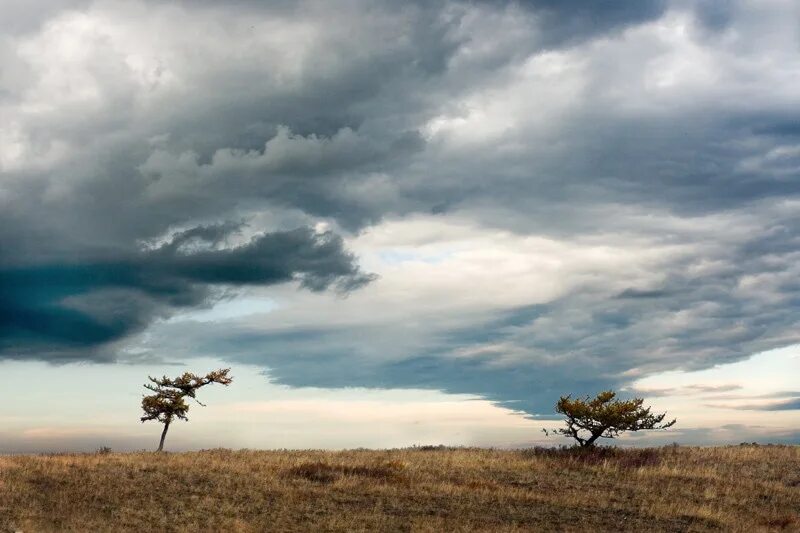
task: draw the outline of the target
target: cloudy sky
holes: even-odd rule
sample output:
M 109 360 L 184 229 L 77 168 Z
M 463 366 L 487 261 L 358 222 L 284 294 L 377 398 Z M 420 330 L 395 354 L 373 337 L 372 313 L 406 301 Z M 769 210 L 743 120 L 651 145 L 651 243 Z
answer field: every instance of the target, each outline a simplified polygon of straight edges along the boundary
M 234 385 L 202 390 L 209 407 L 195 407 L 167 441 L 174 450 L 207 447 L 342 447 L 438 444 L 513 446 L 550 442 L 539 430 L 554 426 L 553 405 L 561 394 L 592 394 L 607 387 L 642 396 L 680 420 L 671 431 L 627 439 L 623 443 L 799 442 L 800 436 L 800 6 L 795 0 L 595 0 L 443 1 L 338 0 L 213 2 L 0 0 L 0 370 L 4 376 L 0 451 L 135 449 L 153 446 L 160 428 L 137 422 L 145 376 L 232 367 Z

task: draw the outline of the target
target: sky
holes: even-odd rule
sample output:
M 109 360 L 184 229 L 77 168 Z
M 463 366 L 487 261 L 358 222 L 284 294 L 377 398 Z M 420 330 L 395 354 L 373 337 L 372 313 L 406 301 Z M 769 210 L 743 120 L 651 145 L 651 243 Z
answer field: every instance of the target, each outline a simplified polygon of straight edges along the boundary
M 235 383 L 202 389 L 203 402 L 168 435 L 168 449 L 391 447 L 436 444 L 508 447 L 563 443 L 540 430 L 559 426 L 553 408 L 560 395 L 590 395 L 611 388 L 679 418 L 670 431 L 626 436 L 620 445 L 800 442 L 800 45 L 800 4 L 793 0 L 729 0 L 309 1 L 0 0 L 0 347 L 4 402 L 0 402 L 0 453 L 153 448 L 161 428 L 138 422 L 146 377 L 230 367 Z

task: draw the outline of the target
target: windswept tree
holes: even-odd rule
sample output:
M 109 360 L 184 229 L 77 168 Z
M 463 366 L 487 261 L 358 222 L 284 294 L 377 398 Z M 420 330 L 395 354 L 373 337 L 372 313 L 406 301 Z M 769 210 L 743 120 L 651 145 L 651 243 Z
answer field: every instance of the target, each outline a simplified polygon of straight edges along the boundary
M 144 396 L 141 403 L 144 414 L 141 418 L 142 422 L 154 420 L 161 422 L 164 426 L 157 451 L 162 451 L 167 433 L 173 419 L 188 420 L 189 405 L 186 401 L 187 396 L 202 406 L 206 406 L 196 399 L 196 392 L 199 388 L 213 383 L 217 383 L 227 386 L 232 382 L 232 377 L 229 376 L 230 368 L 216 370 L 201 377 L 188 372 L 176 378 L 172 379 L 166 377 L 158 378 L 148 376 L 151 383 L 145 384 L 145 388 L 153 392 L 153 394 Z
M 667 429 L 676 423 L 676 419 L 664 423 L 666 413 L 653 414 L 650 407 L 643 407 L 644 399 L 616 400 L 616 392 L 608 390 L 600 393 L 593 399 L 586 397 L 573 399 L 569 396 L 562 396 L 556 406 L 556 411 L 564 415 L 566 427 L 557 429 L 555 433 L 571 437 L 582 447 L 592 447 L 599 438 L 613 439 L 623 432 L 633 432 L 643 430 Z

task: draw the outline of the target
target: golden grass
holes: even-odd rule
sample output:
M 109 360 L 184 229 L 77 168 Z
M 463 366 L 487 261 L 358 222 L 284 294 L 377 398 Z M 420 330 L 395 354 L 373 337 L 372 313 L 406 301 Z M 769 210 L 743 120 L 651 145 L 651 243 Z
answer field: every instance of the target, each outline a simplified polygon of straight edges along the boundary
M 565 450 L 411 449 L 379 451 L 239 451 L 215 450 L 187 453 L 86 454 L 0 457 L 0 531 L 493 531 L 777 531 L 800 531 L 800 446 L 742 446 L 713 448 L 607 449 L 585 454 Z

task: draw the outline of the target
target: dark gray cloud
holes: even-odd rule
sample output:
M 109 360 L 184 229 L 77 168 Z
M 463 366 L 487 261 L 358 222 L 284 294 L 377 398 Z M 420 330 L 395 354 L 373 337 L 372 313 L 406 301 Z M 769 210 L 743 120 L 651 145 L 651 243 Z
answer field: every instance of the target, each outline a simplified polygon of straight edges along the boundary
M 658 18 L 668 6 L 667 0 L 520 0 L 519 4 L 536 12 L 542 19 L 542 27 L 546 29 L 545 45 L 552 46 L 563 45 L 622 29 L 630 25 L 646 22 Z
M 778 402 L 772 403 L 766 406 L 761 407 L 759 410 L 772 411 L 796 410 L 800 410 L 800 398 L 794 398 L 794 399 Z
M 270 378 L 287 385 L 332 388 L 362 387 L 379 388 L 420 388 L 441 390 L 451 393 L 479 394 L 500 404 L 536 415 L 550 413 L 557 398 L 568 391 L 574 394 L 593 394 L 604 389 L 621 387 L 627 380 L 619 375 L 630 364 L 623 359 L 615 360 L 607 355 L 564 351 L 564 339 L 555 338 L 549 343 L 529 344 L 521 347 L 526 357 L 499 365 L 497 359 L 513 348 L 505 343 L 506 338 L 538 317 L 547 316 L 548 306 L 532 306 L 502 313 L 496 318 L 446 332 L 439 331 L 429 340 L 415 323 L 397 322 L 368 326 L 291 329 L 268 333 L 238 330 L 231 332 L 229 328 L 189 323 L 164 330 L 155 329 L 150 346 L 172 353 L 226 354 L 231 360 L 268 367 Z M 500 343 L 500 349 L 491 348 L 472 354 L 459 354 L 460 349 L 489 346 Z M 196 344 L 185 346 L 176 345 L 170 338 L 192 338 Z
M 189 330 L 184 344 L 200 353 L 208 347 L 269 368 L 275 378 L 291 385 L 399 387 L 419 386 L 475 393 L 540 413 L 562 392 L 590 393 L 658 370 L 705 368 L 798 341 L 797 205 L 800 201 L 796 61 L 796 8 L 726 2 L 541 0 L 498 2 L 303 2 L 48 3 L 40 11 L 25 10 L 0 44 L 0 115 L 7 126 L 0 138 L 0 343 L 3 357 L 111 358 L 118 347 L 172 312 L 210 305 L 224 288 L 246 288 L 297 280 L 309 289 L 353 288 L 367 281 L 339 238 L 294 228 L 324 223 L 350 240 L 388 220 L 433 213 L 442 220 L 468 219 L 480 230 L 561 241 L 565 248 L 593 245 L 630 251 L 631 270 L 591 264 L 546 301 L 496 305 L 434 317 L 388 296 L 345 325 L 314 314 L 314 305 L 275 327 Z M 236 242 L 225 220 L 248 220 L 256 236 Z M 658 251 L 660 259 L 636 262 Z
M 627 299 L 650 298 L 660 298 L 668 295 L 668 293 L 662 290 L 656 289 L 648 290 L 644 289 L 627 288 L 618 294 L 616 298 Z
M 104 351 L 108 344 L 143 329 L 156 318 L 176 309 L 206 305 L 216 295 L 212 289 L 222 287 L 263 286 L 298 280 L 301 286 L 314 291 L 324 290 L 333 285 L 345 293 L 371 281 L 371 276 L 360 273 L 353 256 L 344 250 L 341 238 L 330 233 L 318 234 L 306 229 L 257 235 L 242 245 L 225 248 L 217 246 L 236 226 L 199 226 L 176 234 L 169 241 L 155 248 L 130 254 L 115 253 L 92 260 L 0 268 L 0 353 L 6 357 L 20 358 L 80 359 L 113 357 L 113 352 Z
M 606 299 L 582 291 L 552 303 L 505 311 L 491 321 L 470 320 L 469 326 L 448 330 L 438 329 L 432 337 L 421 336 L 415 324 L 407 326 L 401 322 L 389 322 L 380 326 L 363 326 L 227 335 L 220 332 L 211 334 L 202 344 L 241 362 L 264 365 L 276 381 L 296 386 L 341 387 L 365 386 L 379 388 L 414 387 L 431 388 L 456 393 L 478 393 L 507 406 L 533 413 L 549 413 L 555 400 L 563 393 L 592 394 L 607 388 L 623 388 L 635 377 L 666 370 L 694 370 L 741 359 L 753 353 L 798 341 L 796 311 L 782 301 L 769 306 L 735 295 L 740 273 L 729 276 L 674 280 L 670 285 L 689 284 L 681 290 L 671 289 L 668 297 L 619 298 L 610 293 Z M 685 393 L 704 394 L 733 390 L 736 386 L 695 388 Z M 751 308 L 757 307 L 763 315 L 753 318 Z M 416 337 L 419 341 L 409 345 L 404 339 Z
M 728 27 L 733 18 L 735 6 L 737 2 L 734 0 L 701 0 L 694 6 L 697 19 L 705 28 L 714 31 L 721 31 Z
M 729 405 L 722 406 L 718 405 L 716 406 L 730 409 L 750 411 L 781 411 L 800 410 L 800 397 L 799 397 L 782 400 L 757 404 Z
M 358 324 L 321 326 L 312 319 L 306 327 L 282 327 L 281 311 L 275 311 L 262 331 L 245 330 L 200 332 L 190 326 L 181 337 L 199 339 L 190 351 L 227 354 L 231 359 L 264 366 L 276 381 L 296 386 L 339 387 L 422 387 L 461 393 L 478 393 L 507 406 L 533 413 L 549 413 L 557 396 L 565 393 L 590 394 L 606 388 L 624 388 L 635 378 L 666 370 L 696 370 L 742 359 L 754 353 L 798 342 L 797 295 L 793 248 L 781 245 L 752 253 L 754 242 L 768 241 L 757 232 L 746 231 L 742 246 L 698 243 L 705 253 L 683 252 L 684 259 L 668 261 L 670 276 L 658 282 L 659 289 L 620 289 L 604 281 L 580 286 L 573 291 L 548 303 L 458 317 L 464 326 L 456 327 L 427 322 L 413 311 L 399 319 L 392 313 L 376 324 L 373 316 L 364 316 Z M 646 395 L 713 394 L 734 390 L 741 385 L 695 386 L 683 390 L 647 391 Z M 165 334 L 156 334 L 152 347 L 171 346 Z
M 576 360 L 573 367 L 562 361 L 556 365 L 543 365 L 539 362 L 516 362 L 512 365 L 498 365 L 491 354 L 466 358 L 453 357 L 451 344 L 445 342 L 437 346 L 427 346 L 403 357 L 387 359 L 378 354 L 396 339 L 411 335 L 415 332 L 398 323 L 395 327 L 312 330 L 300 329 L 270 334 L 227 332 L 208 324 L 169 328 L 173 334 L 193 339 L 191 346 L 180 346 L 157 331 L 148 346 L 170 353 L 190 353 L 208 355 L 222 352 L 230 360 L 267 367 L 270 379 L 279 383 L 299 387 L 343 388 L 362 387 L 381 389 L 401 388 L 441 390 L 450 393 L 477 394 L 510 408 L 536 415 L 551 413 L 557 398 L 565 392 L 565 384 L 573 394 L 593 394 L 604 389 L 618 386 L 625 381 L 597 367 L 579 367 L 585 362 Z

